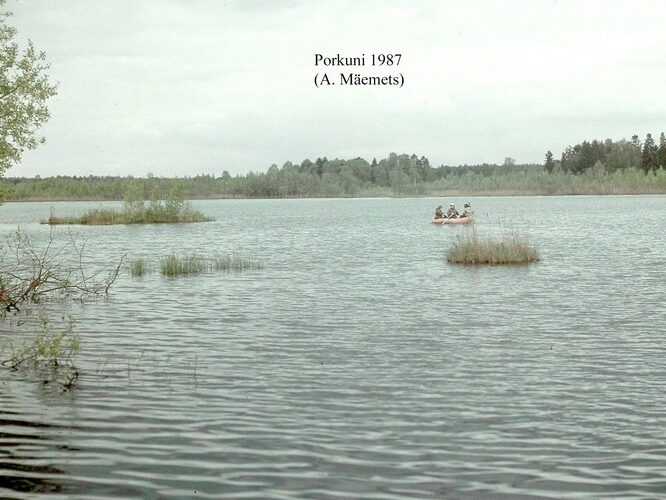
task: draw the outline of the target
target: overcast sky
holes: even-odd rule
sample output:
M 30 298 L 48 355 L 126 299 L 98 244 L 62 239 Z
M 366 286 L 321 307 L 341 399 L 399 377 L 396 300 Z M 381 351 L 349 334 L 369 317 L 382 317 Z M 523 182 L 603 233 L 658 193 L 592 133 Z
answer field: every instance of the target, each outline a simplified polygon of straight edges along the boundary
M 391 152 L 425 155 L 433 165 L 498 162 L 510 155 L 519 162 L 541 162 L 548 148 L 558 157 L 565 146 L 587 139 L 622 138 L 666 131 L 666 2 L 656 1 L 392 1 L 51 0 L 8 0 L 5 9 L 15 12 L 10 22 L 48 56 L 51 78 L 59 83 L 58 96 L 50 101 L 52 118 L 44 130 L 48 142 L 37 150 L 25 153 L 22 164 L 8 171 L 9 176 L 60 175 L 191 175 L 202 173 L 265 171 L 271 163 L 300 162 L 306 158 L 385 157 Z M 404 87 L 314 86 L 314 75 L 326 71 L 338 83 L 340 72 L 382 76 L 403 73 Z M 314 67 L 314 55 L 366 56 L 366 67 Z M 390 70 L 373 68 L 368 61 L 371 53 L 402 53 L 400 66 Z

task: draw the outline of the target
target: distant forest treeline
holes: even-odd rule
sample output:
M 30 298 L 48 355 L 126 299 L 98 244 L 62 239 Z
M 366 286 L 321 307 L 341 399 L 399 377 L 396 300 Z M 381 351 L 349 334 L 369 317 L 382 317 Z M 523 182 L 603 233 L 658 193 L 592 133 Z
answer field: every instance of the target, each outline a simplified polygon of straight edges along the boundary
M 517 164 L 507 157 L 502 165 L 492 164 L 433 167 L 425 156 L 392 153 L 386 158 L 369 162 L 361 158 L 347 160 L 320 158 L 313 162 L 307 159 L 299 164 L 287 162 L 281 167 L 272 164 L 266 172 L 232 176 L 226 170 L 219 176 L 207 174 L 178 178 L 163 178 L 150 175 L 145 178 L 98 176 L 61 176 L 45 178 L 0 178 L 0 191 L 5 191 L 7 200 L 73 200 L 77 199 L 120 200 L 129 189 L 143 189 L 146 199 L 158 193 L 162 196 L 175 189 L 188 198 L 319 197 L 360 196 L 399 196 L 455 194 L 586 194 L 637 193 L 666 193 L 666 140 L 662 132 L 658 147 L 649 133 L 642 145 L 637 135 L 629 141 L 587 141 L 566 148 L 559 161 L 548 151 L 543 165 Z
M 633 168 L 641 168 L 645 173 L 653 172 L 660 168 L 666 168 L 666 136 L 662 131 L 658 146 L 650 133 L 646 134 L 646 138 L 642 145 L 638 135 L 634 135 L 629 142 L 625 140 L 614 142 L 610 139 L 603 141 L 594 140 L 590 142 L 586 141 L 576 145 L 567 147 L 563 153 L 559 162 L 554 161 L 552 153 L 548 150 L 545 161 L 545 168 L 549 173 L 559 166 L 565 172 L 578 174 L 595 167 L 602 168 L 609 173 L 620 169 Z

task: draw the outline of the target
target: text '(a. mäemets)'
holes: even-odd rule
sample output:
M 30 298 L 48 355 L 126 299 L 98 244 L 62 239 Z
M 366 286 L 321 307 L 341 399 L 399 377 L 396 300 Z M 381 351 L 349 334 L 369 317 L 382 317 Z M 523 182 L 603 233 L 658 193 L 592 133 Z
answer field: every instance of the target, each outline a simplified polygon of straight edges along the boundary
M 373 53 L 368 55 L 364 54 L 350 57 L 337 54 L 333 56 L 327 56 L 317 53 L 314 57 L 314 66 L 323 70 L 315 74 L 314 83 L 316 87 L 337 86 L 390 86 L 403 87 L 405 80 L 404 75 L 398 71 L 402 56 L 400 53 Z M 332 67 L 349 67 L 364 68 L 360 71 L 342 71 L 328 70 Z M 374 69 L 372 74 L 366 71 L 366 67 Z M 391 73 L 385 74 L 386 69 Z M 375 74 L 379 72 L 383 74 Z

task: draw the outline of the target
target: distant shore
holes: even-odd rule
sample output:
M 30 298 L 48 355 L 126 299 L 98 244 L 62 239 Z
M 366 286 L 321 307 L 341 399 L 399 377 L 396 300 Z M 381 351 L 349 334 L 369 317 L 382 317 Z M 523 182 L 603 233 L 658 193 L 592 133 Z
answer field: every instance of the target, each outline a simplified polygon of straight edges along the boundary
M 481 197 L 504 196 L 509 197 L 532 196 L 577 196 L 596 195 L 600 196 L 625 195 L 666 195 L 666 189 L 640 190 L 617 189 L 609 190 L 595 190 L 568 192 L 556 192 L 509 190 L 487 191 L 449 191 L 415 194 L 395 194 L 359 193 L 355 195 L 308 195 L 276 196 L 230 196 L 226 195 L 192 196 L 187 198 L 191 200 L 222 200 L 267 199 L 328 199 L 333 198 L 343 199 L 366 198 L 422 198 L 443 197 L 447 198 L 454 197 Z M 15 199 L 9 198 L 1 201 L 5 203 L 38 202 L 44 203 L 51 202 L 119 202 L 123 201 L 121 197 L 105 197 L 75 196 L 73 197 L 35 197 Z
M 149 175 L 143 178 L 103 176 L 74 177 L 64 176 L 41 178 L 0 178 L 0 200 L 45 202 L 68 201 L 123 201 L 127 192 L 135 193 L 134 199 L 151 199 L 177 190 L 184 199 L 196 200 L 219 199 L 263 199 L 409 197 L 524 196 L 575 195 L 621 195 L 666 194 L 666 167 L 647 172 L 640 168 L 632 167 L 609 170 L 601 163 L 579 173 L 566 172 L 557 167 L 549 172 L 544 166 L 532 165 L 450 167 L 425 167 L 427 160 L 415 160 L 409 157 L 395 157 L 392 169 L 390 160 L 382 160 L 376 165 L 357 160 L 322 163 L 322 171 L 317 170 L 316 165 L 275 167 L 264 173 L 253 173 L 232 177 L 226 172 L 221 176 L 202 174 L 191 177 L 157 177 Z

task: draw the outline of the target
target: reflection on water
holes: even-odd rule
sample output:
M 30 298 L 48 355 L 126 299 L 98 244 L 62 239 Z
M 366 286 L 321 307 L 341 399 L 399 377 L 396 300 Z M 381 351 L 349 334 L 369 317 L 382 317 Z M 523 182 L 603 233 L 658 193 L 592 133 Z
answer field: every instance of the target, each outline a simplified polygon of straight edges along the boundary
M 467 268 L 445 263 L 445 249 L 464 228 L 430 225 L 430 214 L 441 199 L 320 200 L 240 200 L 196 202 L 217 221 L 206 224 L 79 228 L 96 263 L 112 262 L 125 253 L 150 260 L 171 252 L 224 253 L 239 249 L 255 255 L 266 267 L 253 272 L 164 279 L 155 273 L 138 280 L 122 274 L 110 299 L 73 308 L 83 345 L 78 388 L 64 394 L 0 371 L 0 406 L 7 421 L 63 423 L 63 427 L 3 426 L 1 475 L 56 484 L 79 497 L 313 498 L 498 497 L 656 497 L 666 492 L 666 415 L 663 392 L 666 375 L 666 307 L 666 196 L 610 197 L 473 198 L 481 235 L 510 228 L 529 231 L 543 261 L 528 267 Z M 0 208 L 0 228 L 10 231 L 18 223 L 37 238 L 47 239 L 48 229 L 34 223 L 48 214 L 49 204 L 10 204 Z M 63 203 L 56 209 L 65 216 L 80 210 L 87 204 Z M 0 483 L 0 496 L 21 496 L 25 490 Z M 45 467 L 26 473 L 21 467 Z

